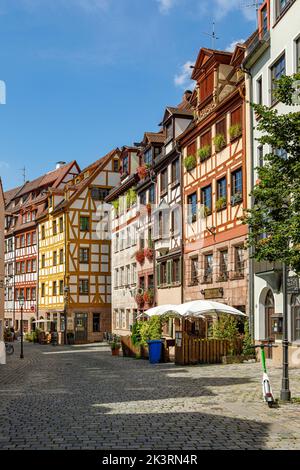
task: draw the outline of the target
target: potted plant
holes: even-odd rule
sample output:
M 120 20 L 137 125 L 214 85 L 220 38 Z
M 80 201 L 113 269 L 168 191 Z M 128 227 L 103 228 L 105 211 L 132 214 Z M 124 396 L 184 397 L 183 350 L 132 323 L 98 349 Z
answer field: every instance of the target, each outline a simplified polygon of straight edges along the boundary
M 143 264 L 145 259 L 145 254 L 143 249 L 136 251 L 135 257 L 138 263 Z
M 138 175 L 140 180 L 142 180 L 146 178 L 149 172 L 149 168 L 148 170 L 147 166 L 143 165 L 141 166 L 139 166 L 137 170 Z
M 211 215 L 212 211 L 212 209 L 210 207 L 206 206 L 204 206 L 204 216 L 206 217 L 210 215 Z
M 222 357 L 222 363 L 227 364 L 237 362 L 242 362 L 239 356 L 238 346 L 238 341 L 240 337 L 237 318 L 231 315 L 224 314 L 219 317 L 218 321 L 214 322 L 212 326 L 212 335 L 214 339 L 224 340 L 228 342 L 228 354 Z
M 216 205 L 216 210 L 219 211 L 220 211 L 226 208 L 227 202 L 227 200 L 225 196 L 223 196 L 218 199 L 217 198 Z
M 233 206 L 239 204 L 243 199 L 242 194 L 241 192 L 237 192 L 231 196 L 231 205 Z
M 225 138 L 224 134 L 216 134 L 213 140 L 215 146 L 215 150 L 218 152 L 222 150 L 226 145 L 226 136 Z
M 148 248 L 145 249 L 144 252 L 145 257 L 150 261 L 154 260 L 153 259 L 153 249 L 152 249 L 148 247 Z
M 121 350 L 121 345 L 120 338 L 116 336 L 115 336 L 113 340 L 113 341 L 110 342 L 110 345 L 113 357 L 114 356 L 119 356 L 120 348 Z
M 198 150 L 198 154 L 201 162 L 202 162 L 208 158 L 211 154 L 211 145 L 208 144 L 203 146 Z
M 147 292 L 146 290 L 143 296 L 144 302 L 148 304 L 152 304 L 154 299 L 154 291 L 152 289 L 148 289 Z
M 230 139 L 231 141 L 236 139 L 237 138 L 241 136 L 242 132 L 242 127 L 240 123 L 239 123 L 232 125 L 229 129 Z
M 118 214 L 119 208 L 119 199 L 115 199 L 117 200 L 112 201 L 112 204 L 116 215 Z
M 136 192 L 134 188 L 130 188 L 127 192 L 126 195 L 126 203 L 128 208 L 135 204 L 137 199 L 137 197 Z
M 197 161 L 195 156 L 193 155 L 188 155 L 184 160 L 184 164 L 185 168 L 187 171 L 191 171 L 196 167 Z

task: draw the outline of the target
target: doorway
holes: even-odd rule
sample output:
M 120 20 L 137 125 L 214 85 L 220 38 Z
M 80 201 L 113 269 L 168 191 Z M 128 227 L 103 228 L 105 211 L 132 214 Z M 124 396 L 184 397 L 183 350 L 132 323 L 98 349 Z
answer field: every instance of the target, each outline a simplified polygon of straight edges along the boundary
M 273 332 L 272 331 L 272 316 L 274 313 L 274 298 L 273 294 L 271 290 L 269 290 L 266 296 L 265 303 L 265 339 L 267 339 L 271 341 L 275 341 L 275 337 Z M 266 358 L 272 359 L 272 348 L 265 348 Z
M 87 342 L 87 329 L 88 317 L 87 313 L 76 313 L 75 316 L 75 342 L 81 344 L 83 344 Z

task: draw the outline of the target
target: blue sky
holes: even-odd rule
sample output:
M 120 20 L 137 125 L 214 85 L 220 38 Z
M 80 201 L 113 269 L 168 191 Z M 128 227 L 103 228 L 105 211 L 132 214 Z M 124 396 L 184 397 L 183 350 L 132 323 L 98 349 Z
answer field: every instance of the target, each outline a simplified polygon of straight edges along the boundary
M 220 39 L 216 42 L 217 48 L 226 50 L 235 41 L 247 38 L 256 27 L 255 8 L 242 7 L 253 1 L 235 0 L 0 0 L 0 79 L 6 83 L 6 104 L 0 106 L 0 173 L 6 190 L 22 183 L 21 168 L 25 165 L 27 179 L 32 179 L 54 168 L 57 161 L 76 159 L 82 168 L 114 148 L 142 139 L 144 131 L 157 131 L 165 106 L 179 104 L 184 89 L 190 86 L 189 75 L 190 71 L 189 64 L 194 62 L 201 47 L 211 47 L 211 38 L 203 33 L 211 32 L 213 19 L 216 24 L 216 32 Z

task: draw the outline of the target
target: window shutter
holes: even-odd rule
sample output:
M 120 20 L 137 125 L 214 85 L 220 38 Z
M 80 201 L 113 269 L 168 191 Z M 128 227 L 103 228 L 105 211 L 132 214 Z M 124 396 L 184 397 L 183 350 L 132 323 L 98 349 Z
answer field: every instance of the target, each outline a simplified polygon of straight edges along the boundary
M 157 240 L 159 237 L 159 212 L 157 212 L 154 214 L 153 221 L 153 240 Z
M 157 283 L 157 287 L 160 287 L 160 271 L 161 265 L 159 264 L 158 263 L 156 267 Z
M 167 263 L 167 284 L 171 284 L 172 282 L 172 262 L 173 264 L 172 260 L 168 260 Z

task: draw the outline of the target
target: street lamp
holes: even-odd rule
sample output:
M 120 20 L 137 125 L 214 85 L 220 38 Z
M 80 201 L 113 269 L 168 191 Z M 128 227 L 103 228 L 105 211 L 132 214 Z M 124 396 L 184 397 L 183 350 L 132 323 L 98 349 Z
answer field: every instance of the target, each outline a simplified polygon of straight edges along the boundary
M 287 287 L 288 269 L 286 263 L 283 263 L 283 279 L 282 283 L 283 287 L 282 289 L 283 293 L 283 335 L 282 339 L 283 359 L 282 387 L 280 393 L 280 399 L 283 401 L 290 401 L 291 397 L 291 393 L 289 387 L 288 357 L 288 323 L 287 300 Z
M 67 307 L 69 295 L 69 292 L 70 290 L 68 286 L 65 286 L 64 289 L 64 343 L 66 346 L 67 342 Z
M 25 301 L 23 294 L 20 294 L 19 298 L 18 299 L 21 310 L 21 347 L 20 358 L 22 359 L 24 358 L 23 349 L 23 315 L 24 299 Z

